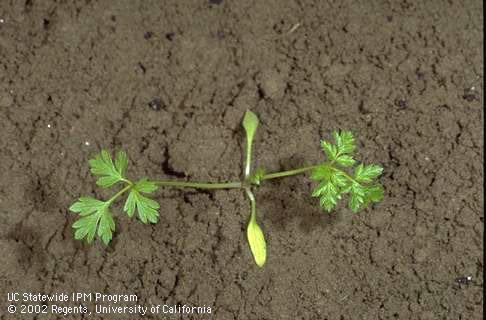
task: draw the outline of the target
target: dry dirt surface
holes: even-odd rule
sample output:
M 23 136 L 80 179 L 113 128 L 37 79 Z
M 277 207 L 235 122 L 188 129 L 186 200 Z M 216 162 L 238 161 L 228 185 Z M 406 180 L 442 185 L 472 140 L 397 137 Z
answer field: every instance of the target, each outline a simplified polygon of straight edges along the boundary
M 483 97 L 483 1 L 227 1 L 105 1 L 1 0 L 0 13 L 0 319 L 330 319 L 482 319 L 483 303 Z M 384 165 L 385 200 L 355 215 L 342 205 L 332 214 L 324 213 L 310 194 L 313 184 L 306 175 L 265 182 L 257 191 L 259 221 L 263 227 L 268 245 L 268 260 L 263 270 L 255 266 L 245 236 L 249 206 L 242 191 L 158 190 L 156 198 L 161 204 L 159 224 L 144 225 L 122 213 L 122 202 L 114 206 L 117 230 L 109 247 L 97 242 L 91 245 L 73 239 L 72 223 L 77 217 L 67 209 L 81 194 L 105 198 L 111 194 L 96 187 L 86 162 L 102 148 L 127 151 L 130 159 L 128 176 L 213 181 L 235 180 L 241 178 L 244 140 L 241 122 L 245 109 L 252 109 L 262 120 L 254 144 L 256 163 L 271 172 L 323 161 L 319 140 L 329 138 L 332 129 L 349 129 L 357 135 L 359 160 Z M 162 304 L 211 307 L 211 314 L 72 314 L 68 315 L 8 313 L 8 292 L 136 294 L 140 305 Z M 468 275 L 472 281 L 457 281 Z M 72 301 L 60 305 L 77 305 Z

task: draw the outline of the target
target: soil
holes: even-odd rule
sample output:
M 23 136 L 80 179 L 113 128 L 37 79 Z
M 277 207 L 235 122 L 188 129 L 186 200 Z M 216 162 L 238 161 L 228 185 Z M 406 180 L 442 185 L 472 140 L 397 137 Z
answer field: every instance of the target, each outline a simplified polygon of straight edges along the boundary
M 0 319 L 422 319 L 483 319 L 483 126 L 483 30 L 482 1 L 387 1 L 381 2 L 331 1 L 109 1 L 1 0 L 0 5 L 0 223 Z M 268 248 L 268 261 L 262 270 L 255 266 L 246 241 L 248 202 L 241 190 L 220 191 L 162 190 L 155 196 L 161 205 L 159 224 L 145 225 L 122 214 L 122 203 L 115 204 L 116 232 L 110 246 L 74 241 L 71 225 L 76 217 L 67 209 L 81 194 L 107 198 L 111 192 L 98 189 L 86 162 L 102 148 L 127 150 L 130 160 L 129 175 L 209 181 L 229 181 L 241 178 L 244 143 L 241 121 L 245 109 L 252 109 L 261 119 L 254 146 L 257 165 L 276 172 L 323 160 L 319 139 L 328 139 L 333 128 L 351 129 L 357 136 L 359 160 L 383 164 L 385 169 L 381 180 L 387 192 L 384 201 L 355 215 L 342 205 L 332 214 L 323 213 L 310 193 L 313 184 L 304 175 L 264 183 L 257 192 L 258 219 L 264 230 Z M 173 304 L 211 307 L 211 314 L 119 315 L 32 315 L 7 312 L 8 292 L 136 294 L 140 305 Z M 470 275 L 471 281 L 457 281 Z

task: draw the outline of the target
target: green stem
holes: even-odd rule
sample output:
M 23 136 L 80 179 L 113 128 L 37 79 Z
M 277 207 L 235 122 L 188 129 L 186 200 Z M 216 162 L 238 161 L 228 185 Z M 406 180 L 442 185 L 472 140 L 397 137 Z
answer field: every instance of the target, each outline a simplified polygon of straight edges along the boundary
M 122 181 L 130 185 L 134 184 L 129 180 L 125 178 L 121 178 L 121 182 Z
M 266 174 L 260 179 L 262 180 L 266 180 L 278 178 L 288 176 L 295 175 L 314 169 L 318 167 L 320 165 L 314 165 L 312 166 L 308 166 L 291 170 L 279 172 L 274 173 Z
M 110 204 L 120 196 L 127 191 L 132 188 L 132 184 L 130 181 L 127 186 L 126 186 L 111 197 L 107 202 L 109 204 Z
M 245 168 L 244 173 L 245 179 L 249 177 L 250 173 L 251 165 L 252 144 L 252 141 L 247 140 L 246 159 L 245 164 Z
M 330 168 L 335 171 L 341 172 L 346 178 L 352 182 L 360 184 L 359 182 L 358 182 L 344 171 L 336 168 L 330 165 L 329 166 Z
M 169 181 L 152 181 L 156 184 L 160 186 L 175 187 L 180 187 L 180 188 L 184 187 L 204 189 L 221 189 L 242 188 L 242 183 L 240 182 L 215 183 L 197 182 L 170 181 Z M 110 205 L 119 197 L 124 193 L 131 189 L 133 187 L 133 183 L 126 179 L 122 180 L 128 184 L 111 197 L 107 202 Z
M 230 189 L 234 188 L 238 189 L 243 187 L 241 182 L 230 182 L 220 183 L 200 182 L 196 182 L 174 181 L 165 181 L 159 180 L 161 181 L 152 181 L 156 184 L 160 186 L 185 188 L 184 187 L 192 188 L 205 189 Z
M 267 174 L 263 176 L 260 180 L 266 180 L 284 177 L 294 175 L 300 174 L 305 172 L 316 168 L 326 163 L 323 163 L 323 164 L 308 166 L 291 170 L 273 173 Z M 338 171 L 342 173 L 346 178 L 352 182 L 358 183 L 356 180 L 344 171 L 332 166 L 332 161 L 331 163 L 327 163 L 327 164 L 331 170 Z
M 234 182 L 215 183 L 207 182 L 198 182 L 176 181 L 159 180 L 157 181 L 151 181 L 160 186 L 166 187 L 185 188 L 208 189 L 238 189 L 245 188 L 251 200 L 251 196 L 246 189 L 248 183 L 243 183 L 238 181 Z M 309 171 L 318 167 L 323 164 L 313 165 L 290 170 L 285 171 L 266 174 L 259 180 L 267 180 L 300 174 Z M 113 196 L 109 201 L 111 202 L 128 190 L 133 186 L 133 183 L 128 180 L 124 180 L 128 185 Z M 331 170 L 340 171 L 345 177 L 354 182 L 356 182 L 354 179 L 343 171 L 331 166 L 330 165 Z
M 250 223 L 255 223 L 256 221 L 256 201 L 254 195 L 248 187 L 245 187 L 245 191 L 250 201 L 251 207 Z

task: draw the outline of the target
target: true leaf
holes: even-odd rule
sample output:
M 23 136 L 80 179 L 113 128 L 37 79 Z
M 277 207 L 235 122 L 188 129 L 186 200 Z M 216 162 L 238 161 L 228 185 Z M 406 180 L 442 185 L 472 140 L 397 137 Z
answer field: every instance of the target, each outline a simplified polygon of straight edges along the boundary
M 156 183 L 147 179 L 148 178 L 143 178 L 138 181 L 135 184 L 134 188 L 140 192 L 147 193 L 152 193 L 158 189 L 158 187 Z
M 104 204 L 105 206 L 105 202 L 99 200 L 91 197 L 80 197 L 78 201 L 73 204 L 69 209 L 71 211 L 77 213 L 79 213 L 80 216 L 84 216 L 89 215 L 100 209 Z
M 330 179 L 334 185 L 340 188 L 342 188 L 348 186 L 350 182 L 346 175 L 342 172 L 340 171 L 336 171 L 331 177 L 331 179 Z
M 320 204 L 326 211 L 330 212 L 335 206 L 339 197 L 339 193 L 337 188 L 333 183 L 329 181 L 330 182 L 323 181 L 313 190 L 312 196 L 316 197 L 320 197 Z
M 356 162 L 353 157 L 352 154 L 356 147 L 353 135 L 350 131 L 334 131 L 333 136 L 335 144 L 325 141 L 321 141 L 321 147 L 328 158 L 328 162 L 322 164 L 313 169 L 311 175 L 311 179 L 319 182 L 318 186 L 313 189 L 312 196 L 320 198 L 320 204 L 326 211 L 330 211 L 336 207 L 337 201 L 341 199 L 344 194 L 349 194 L 348 206 L 355 212 L 365 206 L 370 202 L 376 202 L 381 200 L 383 196 L 383 189 L 376 183 L 370 186 L 374 181 L 383 171 L 382 167 L 375 165 L 367 165 L 359 164 L 354 170 L 354 174 L 350 175 L 344 171 L 341 167 L 353 167 Z
M 353 152 L 355 148 L 355 141 L 353 135 L 350 131 L 339 131 L 341 132 L 334 131 L 333 134 L 334 139 L 336 143 L 338 153 L 342 155 L 343 154 L 348 154 Z
M 115 229 L 115 223 L 111 214 L 107 211 L 105 214 L 101 215 L 99 223 L 98 231 L 98 235 L 102 240 L 105 244 L 107 244 L 111 241 L 112 237 L 112 233 Z
M 139 220 L 143 223 L 147 223 L 149 222 L 153 223 L 157 223 L 158 219 L 158 210 L 160 206 L 157 202 L 151 199 L 140 194 L 140 192 L 136 189 L 132 189 L 129 194 L 126 201 L 124 206 L 124 210 L 131 218 L 134 214 L 136 210 L 138 215 Z
M 336 159 L 335 158 L 336 162 L 345 167 L 349 167 L 354 165 L 355 164 L 355 160 L 350 155 L 342 154 L 344 155 L 339 155 Z
M 369 186 L 364 188 L 364 205 L 366 206 L 371 202 L 378 202 L 382 200 L 384 196 L 384 192 L 383 187 L 379 184 L 375 184 L 377 185 Z
M 328 165 L 324 164 L 322 164 L 312 170 L 311 176 L 310 178 L 314 180 L 319 181 L 323 180 L 328 181 L 331 179 L 332 174 L 332 170 Z
M 90 243 L 92 242 L 96 233 L 97 227 L 99 220 L 99 215 L 93 214 L 88 216 L 81 218 L 74 222 L 72 226 L 76 231 L 74 236 L 76 240 L 81 240 L 86 237 L 87 242 Z
M 353 183 L 351 187 L 350 194 L 349 202 L 348 203 L 349 207 L 353 212 L 357 212 L 361 208 L 364 203 L 364 200 L 365 192 L 362 186 L 357 183 Z
M 328 142 L 323 140 L 322 142 L 321 140 L 321 147 L 322 149 L 325 153 L 328 159 L 328 160 L 332 161 L 336 159 L 337 155 L 337 151 L 338 153 L 336 146 Z
M 85 238 L 89 244 L 93 241 L 96 234 L 100 237 L 105 244 L 108 244 L 112 238 L 112 234 L 115 229 L 115 224 L 112 216 L 109 210 L 109 202 L 104 202 L 96 199 L 83 197 L 79 199 L 79 201 L 73 204 L 70 208 L 71 211 L 80 214 L 81 218 L 74 222 L 72 226 L 75 230 L 75 239 L 81 240 Z
M 124 172 L 127 166 L 128 162 L 126 154 L 122 151 L 118 152 L 115 161 L 115 165 L 113 162 L 110 154 L 105 150 L 103 150 L 97 155 L 92 159 L 88 161 L 91 169 L 92 174 L 99 177 L 96 183 L 103 188 L 107 188 L 124 179 Z
M 120 173 L 120 176 L 123 176 L 126 169 L 128 165 L 128 158 L 125 152 L 123 151 L 118 151 L 118 152 L 115 159 L 115 167 L 116 171 Z
M 355 180 L 361 183 L 368 183 L 372 182 L 374 178 L 378 177 L 382 173 L 383 169 L 381 166 L 373 164 L 369 165 L 365 165 L 361 164 L 357 166 L 355 170 L 354 175 Z
M 126 212 L 129 217 L 133 217 L 133 216 L 135 212 L 137 200 L 137 196 L 135 192 L 132 190 L 129 194 L 125 202 L 123 210 Z

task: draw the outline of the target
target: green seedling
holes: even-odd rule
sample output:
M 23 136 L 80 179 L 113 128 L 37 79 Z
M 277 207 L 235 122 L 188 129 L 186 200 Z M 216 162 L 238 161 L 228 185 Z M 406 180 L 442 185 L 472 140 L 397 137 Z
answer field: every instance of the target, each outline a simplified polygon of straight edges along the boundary
M 242 189 L 248 197 L 250 204 L 250 215 L 247 227 L 247 240 L 256 263 L 260 268 L 266 263 L 266 243 L 263 231 L 257 222 L 256 200 L 254 192 L 263 181 L 300 174 L 310 173 L 310 179 L 317 181 L 311 196 L 318 198 L 321 207 L 328 212 L 332 211 L 343 196 L 348 194 L 348 207 L 354 212 L 367 207 L 370 203 L 380 201 L 383 197 L 383 188 L 377 181 L 383 170 L 381 166 L 373 164 L 369 165 L 357 164 L 353 156 L 355 148 L 355 139 L 350 131 L 333 131 L 334 143 L 321 140 L 321 147 L 328 160 L 318 164 L 280 172 L 268 173 L 260 167 L 252 172 L 252 144 L 259 121 L 254 113 L 247 111 L 244 116 L 243 127 L 246 133 L 246 155 L 242 181 L 217 183 L 205 182 L 154 180 L 143 177 L 137 180 L 128 179 L 125 172 L 128 165 L 126 152 L 120 151 L 116 154 L 114 161 L 108 151 L 103 150 L 89 161 L 91 173 L 98 178 L 96 184 L 104 189 L 117 185 L 123 186 L 112 197 L 104 201 L 89 197 L 82 197 L 69 208 L 73 212 L 78 213 L 79 219 L 73 223 L 75 239 L 86 239 L 89 244 L 95 239 L 96 235 L 107 245 L 111 240 L 116 227 L 110 208 L 115 201 L 126 195 L 123 211 L 130 217 L 136 215 L 143 224 L 157 223 L 159 216 L 159 204 L 148 196 L 161 187 L 212 189 Z

